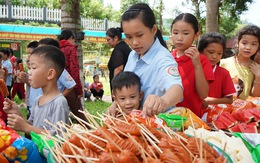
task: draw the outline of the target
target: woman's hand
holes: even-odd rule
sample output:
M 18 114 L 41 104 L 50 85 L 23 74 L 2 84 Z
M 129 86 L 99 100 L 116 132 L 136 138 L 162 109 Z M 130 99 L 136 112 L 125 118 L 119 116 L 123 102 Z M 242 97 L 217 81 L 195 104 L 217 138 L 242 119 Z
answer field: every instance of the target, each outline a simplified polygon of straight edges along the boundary
M 156 95 L 148 95 L 144 103 L 142 113 L 141 115 L 146 116 L 150 116 L 157 115 L 162 112 L 166 109 L 167 109 L 167 103 L 163 100 L 164 99 Z

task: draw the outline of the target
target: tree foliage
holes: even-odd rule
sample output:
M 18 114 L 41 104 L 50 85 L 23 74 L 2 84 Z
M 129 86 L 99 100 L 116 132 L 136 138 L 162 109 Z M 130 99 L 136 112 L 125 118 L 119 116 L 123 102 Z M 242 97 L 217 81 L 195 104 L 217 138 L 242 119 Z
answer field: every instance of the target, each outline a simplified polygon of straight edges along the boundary
M 231 38 L 234 34 L 233 33 L 237 26 L 240 21 L 240 16 L 244 11 L 248 10 L 248 4 L 252 3 L 254 1 L 252 0 L 217 0 L 220 2 L 219 5 L 219 19 L 218 17 L 219 23 L 219 30 L 222 34 L 226 35 L 227 38 Z M 185 5 L 190 4 L 190 1 L 192 7 L 193 13 L 197 18 L 199 22 L 200 28 L 203 34 L 205 31 L 205 20 L 206 20 L 204 15 L 205 11 L 205 6 L 206 0 L 186 0 L 186 3 L 182 4 Z
M 106 19 L 110 19 L 111 18 L 113 13 L 113 9 L 111 5 L 105 7 L 103 3 L 103 0 L 82 0 L 80 6 L 81 16 L 88 18 L 103 19 L 108 18 Z

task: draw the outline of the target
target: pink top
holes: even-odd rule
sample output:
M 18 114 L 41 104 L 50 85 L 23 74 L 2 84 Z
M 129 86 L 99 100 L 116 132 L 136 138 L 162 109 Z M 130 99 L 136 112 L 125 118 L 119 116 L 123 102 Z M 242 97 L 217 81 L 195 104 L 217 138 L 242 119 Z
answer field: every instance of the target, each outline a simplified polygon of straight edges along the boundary
M 98 93 L 102 88 L 103 90 L 103 86 L 102 82 L 98 82 L 98 83 L 93 82 L 90 86 L 90 89 L 95 89 Z

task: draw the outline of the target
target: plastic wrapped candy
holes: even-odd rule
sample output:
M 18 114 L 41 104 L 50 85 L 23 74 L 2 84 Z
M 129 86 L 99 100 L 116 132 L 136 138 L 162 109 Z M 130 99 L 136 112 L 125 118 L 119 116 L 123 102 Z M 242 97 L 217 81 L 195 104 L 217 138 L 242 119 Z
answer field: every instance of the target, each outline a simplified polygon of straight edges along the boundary
M 5 122 L 1 119 L 0 120 L 0 152 L 1 152 L 11 145 L 16 139 L 20 137 L 20 136 L 17 132 L 6 126 Z
M 13 142 L 13 144 L 3 151 L 3 153 L 8 160 L 12 163 L 19 161 L 19 162 L 24 163 L 31 163 L 35 162 L 40 163 L 46 163 L 46 159 L 43 158 L 40 154 L 34 142 L 26 138 L 22 137 L 20 137 Z

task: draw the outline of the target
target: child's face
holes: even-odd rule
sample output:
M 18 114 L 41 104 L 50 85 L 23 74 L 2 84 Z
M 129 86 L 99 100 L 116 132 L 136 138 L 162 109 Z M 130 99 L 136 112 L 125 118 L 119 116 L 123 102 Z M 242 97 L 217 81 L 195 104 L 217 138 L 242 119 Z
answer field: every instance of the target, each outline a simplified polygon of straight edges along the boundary
M 140 105 L 140 101 L 142 100 L 142 94 L 139 90 L 137 86 L 132 86 L 128 88 L 124 87 L 120 90 L 117 89 L 115 92 L 115 95 L 113 96 L 115 101 L 121 108 L 126 114 L 128 114 L 134 109 L 139 109 Z
M 183 52 L 190 47 L 195 39 L 197 39 L 198 35 L 199 34 L 195 34 L 195 32 L 191 24 L 188 23 L 184 21 L 180 20 L 180 21 L 175 22 L 172 27 L 172 31 L 171 36 L 172 42 L 174 45 L 174 47 L 180 51 L 184 51 Z
M 150 48 L 153 44 L 155 39 L 155 35 L 157 30 L 156 26 L 154 25 L 155 26 L 151 29 L 145 26 L 142 21 L 138 18 L 128 21 L 124 21 L 122 22 L 122 26 L 124 31 L 125 37 L 126 35 L 126 40 L 132 49 L 136 51 L 139 55 L 143 56 Z
M 8 59 L 7 55 L 1 52 L 0 51 L 0 55 L 1 55 L 3 60 L 4 60 Z
M 256 53 L 259 47 L 259 42 L 256 36 L 250 35 L 243 35 L 241 39 L 238 43 L 239 55 L 245 58 L 249 58 Z
M 49 70 L 46 64 L 45 65 L 45 60 L 41 57 L 36 56 L 32 55 L 31 57 L 30 55 L 30 68 L 28 72 L 29 76 L 29 81 L 30 85 L 34 88 L 38 88 L 42 87 L 46 84 L 48 76 Z
M 215 65 L 219 62 L 223 55 L 223 46 L 221 44 L 217 43 L 212 43 L 208 44 L 208 46 L 206 48 L 205 47 L 202 53 L 208 58 L 211 64 L 211 65 Z

